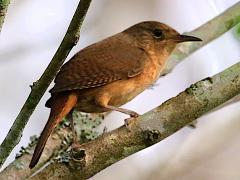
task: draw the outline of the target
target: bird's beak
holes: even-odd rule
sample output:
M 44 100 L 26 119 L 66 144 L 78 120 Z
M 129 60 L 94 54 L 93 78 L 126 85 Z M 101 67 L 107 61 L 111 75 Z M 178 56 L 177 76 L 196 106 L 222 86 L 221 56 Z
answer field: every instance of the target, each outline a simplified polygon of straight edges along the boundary
M 173 39 L 178 43 L 189 41 L 203 41 L 201 39 L 193 36 L 183 35 L 179 35 L 179 37 L 178 35 L 176 39 Z

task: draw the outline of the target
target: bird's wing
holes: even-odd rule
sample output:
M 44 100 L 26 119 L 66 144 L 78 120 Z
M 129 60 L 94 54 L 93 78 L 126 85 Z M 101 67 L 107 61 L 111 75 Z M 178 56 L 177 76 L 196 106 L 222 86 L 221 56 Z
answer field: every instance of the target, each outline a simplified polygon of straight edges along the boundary
M 131 43 L 127 36 L 123 37 L 118 35 L 116 35 L 97 43 L 92 45 L 84 49 L 80 52 L 73 56 L 71 60 L 63 65 L 61 69 L 56 77 L 55 82 L 55 86 L 49 91 L 52 93 L 60 92 L 70 90 L 83 89 L 95 87 L 104 85 L 112 82 L 118 80 L 130 78 L 135 76 L 141 73 L 144 67 L 145 62 L 147 58 L 146 52 L 142 49 Z

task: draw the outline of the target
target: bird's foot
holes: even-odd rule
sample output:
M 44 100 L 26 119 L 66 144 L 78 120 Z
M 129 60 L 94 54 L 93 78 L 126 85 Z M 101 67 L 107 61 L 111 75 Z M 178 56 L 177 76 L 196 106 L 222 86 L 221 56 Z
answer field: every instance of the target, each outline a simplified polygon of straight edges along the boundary
M 77 149 L 81 147 L 81 144 L 78 142 L 73 142 L 71 145 L 71 149 L 73 150 Z
M 139 114 L 135 112 L 132 112 L 130 116 L 131 117 L 124 120 L 124 124 L 129 130 L 129 126 L 134 120 L 136 118 L 140 115 Z
M 139 115 L 139 114 L 133 111 L 131 111 L 130 116 L 130 118 L 136 118 L 141 115 Z
M 128 127 L 133 119 L 135 118 L 133 117 L 129 117 L 131 118 L 124 119 L 124 124 L 128 129 Z

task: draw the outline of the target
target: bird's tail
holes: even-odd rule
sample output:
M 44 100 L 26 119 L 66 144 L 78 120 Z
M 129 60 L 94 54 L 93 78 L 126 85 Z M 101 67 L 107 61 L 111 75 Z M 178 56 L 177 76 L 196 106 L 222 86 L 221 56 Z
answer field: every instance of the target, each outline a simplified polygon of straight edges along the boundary
M 73 92 L 71 93 L 63 94 L 59 95 L 51 100 L 51 106 L 50 104 L 51 110 L 50 115 L 46 125 L 45 126 L 41 134 L 36 147 L 32 158 L 30 163 L 29 168 L 33 168 L 37 163 L 39 160 L 44 148 L 48 138 L 54 129 L 57 125 L 73 108 L 76 105 L 77 101 L 77 93 Z

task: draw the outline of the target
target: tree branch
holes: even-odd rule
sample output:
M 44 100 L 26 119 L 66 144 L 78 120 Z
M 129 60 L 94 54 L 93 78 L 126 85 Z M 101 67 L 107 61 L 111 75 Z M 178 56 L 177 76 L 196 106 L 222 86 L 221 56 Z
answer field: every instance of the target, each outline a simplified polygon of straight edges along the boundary
M 73 46 L 78 42 L 80 35 L 80 29 L 83 21 L 92 0 L 81 0 L 76 10 L 68 29 L 63 40 L 60 45 L 52 60 L 38 81 L 33 84 L 31 92 L 21 110 L 16 119 L 14 123 L 0 147 L 0 168 L 4 162 L 11 152 L 14 147 L 19 143 L 23 130 L 30 117 L 40 100 L 46 90 L 60 68 L 68 55 Z
M 31 142 L 29 146 L 25 148 L 22 149 L 21 154 L 18 155 L 14 161 L 3 170 L 0 174 L 0 179 L 7 179 L 22 180 L 29 176 L 29 175 L 34 173 L 41 168 L 45 163 L 45 162 L 49 161 L 49 158 L 55 155 L 59 150 L 59 149 L 66 150 L 69 145 L 70 145 L 70 141 L 64 140 L 71 134 L 71 130 L 69 127 L 65 127 L 53 132 L 51 136 L 49 138 L 45 148 L 44 153 L 40 160 L 35 169 L 30 169 L 28 166 L 32 156 L 35 145 L 36 139 Z
M 131 121 L 128 127 L 124 126 L 105 134 L 94 140 L 84 144 L 80 147 L 72 154 L 68 153 L 67 162 L 63 163 L 55 161 L 39 173 L 31 178 L 32 180 L 49 179 L 86 179 L 94 175 L 105 168 L 118 161 L 128 156 L 152 145 L 159 142 L 174 133 L 200 116 L 225 102 L 237 95 L 240 94 L 240 62 L 214 76 L 207 78 L 192 85 L 177 96 L 169 100 L 158 107 Z
M 169 59 L 166 67 L 163 73 L 161 74 L 166 74 L 172 70 L 175 66 L 188 56 L 205 45 L 221 36 L 223 34 L 228 31 L 235 26 L 240 23 L 240 2 L 239 2 L 234 5 L 222 13 L 193 31 L 185 33 L 185 34 L 195 36 L 200 38 L 204 41 L 198 43 L 194 42 L 182 43 L 177 46 L 172 54 Z
M 31 175 L 36 173 L 39 169 L 43 168 L 48 161 L 52 158 L 57 158 L 62 153 L 68 149 L 72 142 L 72 130 L 70 127 L 70 122 L 65 119 L 54 131 L 50 136 L 44 149 L 44 151 L 38 163 L 34 169 L 31 169 L 28 167 L 37 141 L 37 139 L 32 139 L 29 145 L 21 150 L 19 155 L 18 153 L 15 160 L 4 169 L 0 174 L 0 179 L 9 179 L 20 180 L 25 179 Z M 96 127 L 100 124 L 104 117 L 104 114 L 90 114 L 78 112 L 74 112 L 73 116 L 76 126 L 80 128 L 79 132 L 85 132 L 80 134 L 80 142 L 85 142 L 93 139 L 97 132 L 95 131 Z
M 0 0 L 0 34 L 1 32 L 2 26 L 4 22 L 5 17 L 7 12 L 8 7 L 10 3 L 10 0 Z

